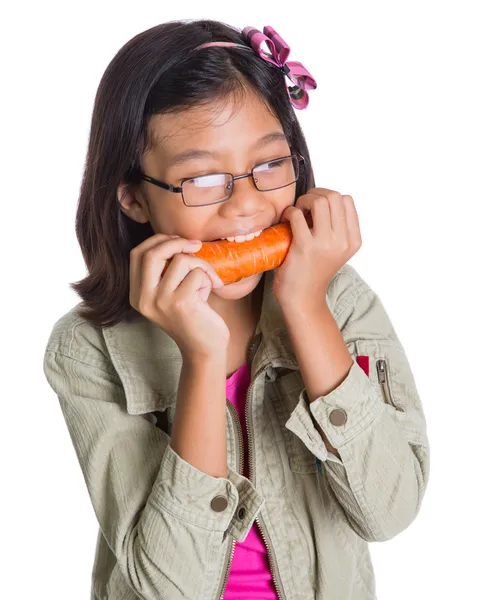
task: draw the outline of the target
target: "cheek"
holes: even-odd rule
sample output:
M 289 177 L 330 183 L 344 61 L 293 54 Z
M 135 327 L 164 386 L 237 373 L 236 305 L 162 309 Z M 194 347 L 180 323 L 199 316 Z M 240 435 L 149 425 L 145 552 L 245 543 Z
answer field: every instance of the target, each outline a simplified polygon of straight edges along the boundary
M 277 216 L 276 221 L 279 221 L 281 216 L 286 208 L 294 205 L 295 201 L 296 193 L 296 189 L 293 185 L 291 188 L 292 189 L 284 188 L 284 193 L 277 200 L 275 203 L 276 214 Z M 288 190 L 287 193 L 285 190 Z

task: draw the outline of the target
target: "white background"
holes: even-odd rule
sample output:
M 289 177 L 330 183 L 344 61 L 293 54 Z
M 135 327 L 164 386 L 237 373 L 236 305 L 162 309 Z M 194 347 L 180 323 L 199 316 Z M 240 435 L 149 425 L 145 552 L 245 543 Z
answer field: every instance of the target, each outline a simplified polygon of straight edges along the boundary
M 434 0 L 362 2 L 311 1 L 307 3 L 253 2 L 26 2 L 3 10 L 1 119 L 2 123 L 1 234 L 3 343 L 2 376 L 2 558 L 1 598 L 10 599 L 88 600 L 97 523 L 56 396 L 45 379 L 42 368 L 44 349 L 54 322 L 80 300 L 68 286 L 87 274 L 73 228 L 95 93 L 103 72 L 119 48 L 140 31 L 173 19 L 215 18 L 240 27 L 272 25 L 292 48 L 290 59 L 302 62 L 319 82 L 307 110 L 297 112 L 311 151 L 317 185 L 354 196 L 364 244 L 350 262 L 381 297 L 406 350 L 426 413 L 431 450 L 431 476 L 421 512 L 408 529 L 390 541 L 371 545 L 379 600 L 400 600 L 494 598 L 500 593 L 501 496 L 499 447 L 502 397 L 501 388 L 500 263 L 502 123 L 500 3 Z

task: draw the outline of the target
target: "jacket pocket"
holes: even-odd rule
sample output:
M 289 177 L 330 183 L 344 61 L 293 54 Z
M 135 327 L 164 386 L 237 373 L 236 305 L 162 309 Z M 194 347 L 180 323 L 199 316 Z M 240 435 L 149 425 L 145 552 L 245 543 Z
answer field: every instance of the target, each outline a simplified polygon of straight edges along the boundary
M 368 376 L 372 384 L 378 391 L 383 402 L 391 406 L 399 412 L 405 412 L 400 400 L 400 396 L 393 388 L 401 370 L 400 357 L 400 352 L 394 342 L 388 342 L 380 340 L 358 340 L 356 343 L 356 352 L 357 356 L 367 357 L 368 365 Z
M 301 392 L 304 386 L 300 371 L 289 371 L 288 369 L 287 374 L 281 375 L 272 383 L 276 391 L 276 405 L 284 440 L 290 468 L 291 471 L 302 474 L 315 473 L 318 469 L 316 458 L 299 437 L 285 427 L 285 424 L 298 404 Z
M 403 412 L 403 409 L 395 403 L 393 394 L 391 388 L 390 375 L 389 377 L 390 370 L 388 366 L 388 358 L 378 358 L 376 361 L 376 370 L 378 382 L 380 386 L 383 401 L 392 406 L 398 411 Z

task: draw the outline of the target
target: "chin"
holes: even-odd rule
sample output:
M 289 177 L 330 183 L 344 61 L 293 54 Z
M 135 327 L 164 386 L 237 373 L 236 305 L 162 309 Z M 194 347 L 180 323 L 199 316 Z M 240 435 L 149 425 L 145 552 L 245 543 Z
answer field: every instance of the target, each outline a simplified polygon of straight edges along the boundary
M 256 287 L 264 274 L 262 271 L 261 273 L 255 274 L 231 284 L 227 284 L 222 288 L 213 289 L 211 293 L 216 295 L 224 299 L 239 299 L 251 293 Z

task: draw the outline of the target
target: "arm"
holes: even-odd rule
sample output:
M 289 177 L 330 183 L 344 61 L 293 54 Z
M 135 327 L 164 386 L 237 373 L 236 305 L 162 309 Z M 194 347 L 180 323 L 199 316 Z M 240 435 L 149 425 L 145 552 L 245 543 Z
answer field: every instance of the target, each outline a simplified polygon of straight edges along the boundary
M 356 285 L 337 283 L 342 289 L 339 295 L 334 285 L 325 308 L 318 303 L 306 312 L 306 308 L 282 307 L 305 384 L 299 403 L 286 426 L 304 440 L 310 439 L 303 430 L 299 413 L 308 414 L 313 423 L 312 437 L 321 432 L 309 448 L 326 465 L 323 470 L 331 489 L 342 506 L 354 530 L 367 541 L 383 541 L 391 538 L 410 525 L 419 512 L 429 477 L 429 447 L 423 410 L 407 357 L 379 297 L 350 267 L 346 276 L 352 277 Z M 385 402 L 376 371 L 377 359 L 386 359 L 392 403 Z M 370 377 L 365 373 L 355 360 L 355 355 L 369 355 Z M 337 409 L 343 409 L 347 417 L 343 424 L 335 425 L 330 420 L 330 414 Z
M 346 377 L 352 365 L 352 359 L 339 328 L 324 299 L 319 305 L 306 307 L 294 305 L 283 310 L 284 319 L 289 331 L 305 385 L 307 395 L 310 403 L 337 387 Z M 314 426 L 321 436 L 329 452 L 334 454 L 341 459 L 340 454 L 330 443 L 328 438 L 315 419 Z
M 227 477 L 226 412 L 226 350 L 222 359 L 209 362 L 184 360 L 179 383 L 176 411 L 171 433 L 171 447 L 179 456 L 199 470 L 214 477 Z M 211 396 L 206 392 L 211 389 Z
M 186 598 L 203 598 L 216 582 L 206 576 L 208 572 L 218 573 L 213 564 L 220 559 L 229 534 L 242 541 L 241 531 L 250 527 L 261 505 L 257 494 L 246 479 L 231 471 L 228 478 L 213 477 L 184 460 L 171 446 L 169 436 L 140 415 L 132 415 L 127 412 L 124 389 L 109 359 L 96 349 L 98 336 L 85 341 L 78 327 L 72 330 L 72 337 L 63 332 L 61 337 L 70 343 L 50 341 L 44 357 L 44 372 L 59 401 L 101 531 L 115 556 L 122 575 L 138 597 L 144 600 L 172 600 Z M 185 370 L 180 401 L 192 402 L 200 408 L 201 401 L 194 394 L 204 394 L 203 402 L 214 407 L 221 401 L 221 390 L 210 396 L 204 373 Z M 186 431 L 179 427 L 176 433 L 179 452 L 214 474 L 222 471 L 221 451 L 202 461 L 198 451 L 187 451 Z M 223 496 L 229 503 L 223 510 L 214 510 L 210 504 L 216 496 Z M 245 523 L 233 516 L 239 503 L 248 506 Z M 204 422 L 205 414 L 193 414 Z M 186 378 L 191 376 L 196 378 L 190 385 Z

